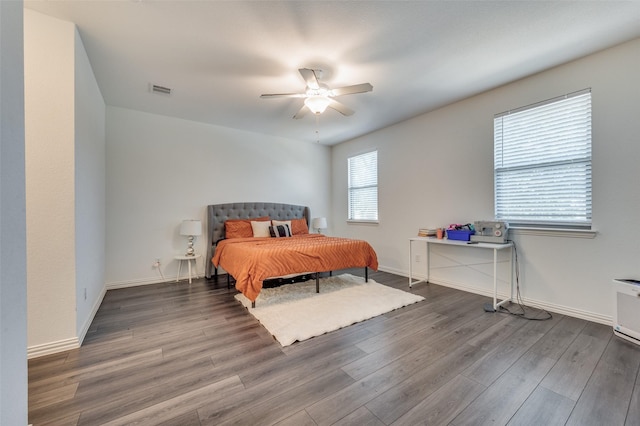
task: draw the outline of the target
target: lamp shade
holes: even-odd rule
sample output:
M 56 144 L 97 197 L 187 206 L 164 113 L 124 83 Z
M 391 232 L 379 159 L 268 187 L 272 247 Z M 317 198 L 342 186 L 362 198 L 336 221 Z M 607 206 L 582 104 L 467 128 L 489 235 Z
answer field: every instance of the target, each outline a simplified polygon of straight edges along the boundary
M 319 95 L 314 96 L 310 96 L 305 99 L 304 104 L 315 114 L 320 114 L 324 112 L 331 101 L 328 97 Z
M 327 227 L 327 219 L 324 217 L 317 217 L 319 218 L 314 218 L 312 221 L 312 228 L 319 229 L 326 229 Z
M 202 226 L 200 220 L 185 220 L 181 223 L 180 230 L 180 234 L 184 236 L 197 236 L 201 235 L 202 231 Z

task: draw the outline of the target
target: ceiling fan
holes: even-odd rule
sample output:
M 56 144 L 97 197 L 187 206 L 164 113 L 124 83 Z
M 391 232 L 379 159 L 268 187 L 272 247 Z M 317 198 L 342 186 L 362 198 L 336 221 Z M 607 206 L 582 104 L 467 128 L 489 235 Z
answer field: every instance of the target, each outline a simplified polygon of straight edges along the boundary
M 339 88 L 331 89 L 325 84 L 319 81 L 322 75 L 322 71 L 306 68 L 302 68 L 298 70 L 306 83 L 306 89 L 304 93 L 268 94 L 262 94 L 260 98 L 277 98 L 281 97 L 298 98 L 304 98 L 304 104 L 298 112 L 292 117 L 295 119 L 301 119 L 309 110 L 317 115 L 323 113 L 327 107 L 331 108 L 346 116 L 354 115 L 354 111 L 334 99 L 336 97 L 351 94 L 362 93 L 372 91 L 373 87 L 370 83 L 365 83 L 349 86 Z

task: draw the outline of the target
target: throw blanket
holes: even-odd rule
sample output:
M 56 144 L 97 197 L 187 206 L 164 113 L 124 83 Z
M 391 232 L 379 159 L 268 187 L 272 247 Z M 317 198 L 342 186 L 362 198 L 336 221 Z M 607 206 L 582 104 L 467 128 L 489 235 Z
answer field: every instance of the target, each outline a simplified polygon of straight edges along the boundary
M 251 301 L 255 301 L 262 288 L 262 283 L 265 279 L 289 274 L 330 271 L 353 267 L 369 267 L 376 271 L 378 267 L 377 254 L 366 241 L 325 236 L 320 234 L 304 234 L 286 238 L 239 238 L 223 240 L 218 243 L 212 262 L 216 267 L 220 266 L 236 279 L 236 288 Z

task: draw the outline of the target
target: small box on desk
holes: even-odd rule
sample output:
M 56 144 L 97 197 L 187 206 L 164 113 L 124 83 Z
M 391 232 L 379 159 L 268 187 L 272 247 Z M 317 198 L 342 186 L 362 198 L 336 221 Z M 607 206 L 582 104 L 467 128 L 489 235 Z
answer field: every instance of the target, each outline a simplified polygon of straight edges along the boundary
M 451 240 L 470 241 L 470 236 L 474 234 L 475 232 L 476 231 L 465 229 L 461 229 L 463 230 L 448 230 L 446 231 L 448 240 Z

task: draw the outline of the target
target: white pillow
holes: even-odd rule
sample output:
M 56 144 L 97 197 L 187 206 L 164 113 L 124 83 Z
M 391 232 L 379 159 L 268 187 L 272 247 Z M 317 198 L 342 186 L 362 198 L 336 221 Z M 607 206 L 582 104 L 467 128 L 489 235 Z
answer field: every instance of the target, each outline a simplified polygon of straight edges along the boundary
M 291 230 L 292 229 L 291 220 L 285 221 L 273 220 L 271 221 L 273 226 L 286 225 L 290 228 L 288 229 Z
M 270 237 L 270 233 L 269 228 L 272 224 L 268 221 L 251 221 L 251 224 L 253 232 L 253 236 L 256 237 Z

